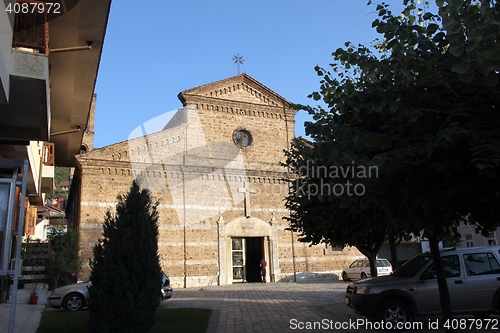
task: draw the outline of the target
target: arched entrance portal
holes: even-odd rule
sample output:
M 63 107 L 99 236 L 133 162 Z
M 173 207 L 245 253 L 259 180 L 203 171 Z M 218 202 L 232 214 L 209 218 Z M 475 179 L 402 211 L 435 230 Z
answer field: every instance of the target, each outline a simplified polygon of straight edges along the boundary
M 221 261 L 220 271 L 221 275 L 220 284 L 244 282 L 260 282 L 259 267 L 260 260 L 264 257 L 268 264 L 268 276 L 273 262 L 270 250 L 270 242 L 272 238 L 272 229 L 270 224 L 253 217 L 240 217 L 226 224 L 222 231 L 225 247 L 220 255 Z M 228 255 L 223 258 L 224 252 Z

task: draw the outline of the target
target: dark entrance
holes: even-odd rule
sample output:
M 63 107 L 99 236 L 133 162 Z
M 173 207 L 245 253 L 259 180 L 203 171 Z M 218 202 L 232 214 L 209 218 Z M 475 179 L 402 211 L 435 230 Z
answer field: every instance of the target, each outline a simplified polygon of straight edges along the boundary
M 264 256 L 264 237 L 249 237 L 245 238 L 246 242 L 246 278 L 247 282 L 261 282 L 260 273 L 260 267 L 259 265 L 261 260 Z

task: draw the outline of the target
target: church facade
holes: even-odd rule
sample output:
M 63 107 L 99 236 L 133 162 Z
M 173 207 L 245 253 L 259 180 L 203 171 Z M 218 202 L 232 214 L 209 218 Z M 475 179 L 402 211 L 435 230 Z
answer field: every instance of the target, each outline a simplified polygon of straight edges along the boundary
M 237 76 L 184 91 L 178 95 L 183 107 L 179 109 L 162 130 L 78 155 L 69 204 L 69 222 L 79 229 L 79 253 L 85 266 L 80 278 L 87 278 L 91 272 L 87 262 L 92 255 L 92 249 L 102 232 L 102 224 L 107 210 L 114 210 L 117 194 L 127 194 L 133 179 L 149 189 L 155 200 L 159 200 L 159 252 L 163 270 L 170 276 L 173 287 L 189 287 L 246 282 L 259 282 L 259 262 L 263 257 L 267 262 L 267 280 L 272 282 L 338 278 L 343 268 L 360 254 L 355 248 L 334 249 L 324 245 L 311 246 L 298 241 L 298 235 L 287 229 L 288 224 L 283 218 L 289 214 L 284 205 L 289 188 L 286 179 L 292 176 L 282 164 L 284 153 L 294 138 L 294 122 L 295 110 L 289 108 L 289 101 L 244 73 Z

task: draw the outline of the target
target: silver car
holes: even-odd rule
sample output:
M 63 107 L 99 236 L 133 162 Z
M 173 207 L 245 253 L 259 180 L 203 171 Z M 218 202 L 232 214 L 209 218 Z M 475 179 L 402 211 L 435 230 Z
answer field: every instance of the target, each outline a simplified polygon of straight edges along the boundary
M 47 297 L 47 303 L 50 307 L 57 308 L 64 308 L 65 310 L 74 311 L 80 310 L 85 307 L 88 303 L 89 298 L 88 287 L 92 284 L 89 282 L 82 282 L 68 285 L 54 289 L 51 295 Z
M 47 299 L 48 306 L 59 309 L 62 308 L 69 311 L 77 311 L 82 309 L 88 305 L 89 301 L 89 294 L 88 289 L 92 282 L 82 282 L 64 286 L 59 288 L 56 288 Z M 164 300 L 172 298 L 172 290 L 169 277 L 162 271 L 162 278 L 161 297 L 158 302 L 159 303 Z
M 389 276 L 383 276 L 352 282 L 348 286 L 345 295 L 345 303 L 350 309 L 359 314 L 375 320 L 379 320 L 391 323 L 392 327 L 402 326 L 420 316 L 432 316 L 441 314 L 440 300 L 435 271 L 430 253 L 423 253 L 411 259 Z M 441 258 L 446 277 L 452 305 L 453 314 L 471 314 L 481 318 L 498 312 L 500 304 L 500 247 L 496 246 L 454 249 L 448 249 L 441 251 Z

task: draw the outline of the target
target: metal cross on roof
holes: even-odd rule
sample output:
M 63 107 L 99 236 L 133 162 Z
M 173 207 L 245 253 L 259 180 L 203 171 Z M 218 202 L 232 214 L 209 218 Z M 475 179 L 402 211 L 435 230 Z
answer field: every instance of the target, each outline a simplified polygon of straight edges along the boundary
M 245 61 L 242 56 L 239 55 L 239 53 L 233 57 L 232 60 L 233 60 L 236 65 L 237 63 L 238 72 L 238 76 L 240 73 L 240 64 L 243 64 L 244 60 Z

